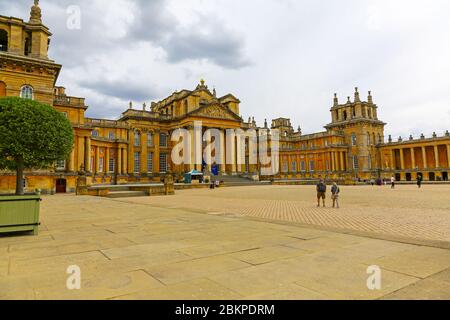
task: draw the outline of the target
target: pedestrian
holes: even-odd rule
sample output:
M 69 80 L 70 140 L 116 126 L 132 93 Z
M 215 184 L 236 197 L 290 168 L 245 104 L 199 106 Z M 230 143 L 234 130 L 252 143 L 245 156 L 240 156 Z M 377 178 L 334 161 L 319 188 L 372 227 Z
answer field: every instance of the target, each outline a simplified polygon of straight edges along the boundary
M 421 174 L 420 173 L 417 177 L 417 185 L 420 190 L 422 184 L 423 178 Z
M 326 207 L 325 201 L 326 199 L 326 195 L 327 187 L 323 179 L 320 179 L 320 180 L 316 187 L 317 194 L 318 206 L 316 207 L 320 207 L 320 201 L 322 198 L 323 202 L 323 207 Z
M 334 182 L 332 187 L 331 189 L 333 204 L 333 208 L 335 208 L 339 209 L 339 201 L 340 189 L 337 184 L 338 183 Z
M 371 186 L 373 186 L 375 185 L 375 180 L 373 178 L 370 180 Z
M 391 189 L 395 189 L 395 183 L 396 181 L 394 176 L 392 176 L 391 179 Z

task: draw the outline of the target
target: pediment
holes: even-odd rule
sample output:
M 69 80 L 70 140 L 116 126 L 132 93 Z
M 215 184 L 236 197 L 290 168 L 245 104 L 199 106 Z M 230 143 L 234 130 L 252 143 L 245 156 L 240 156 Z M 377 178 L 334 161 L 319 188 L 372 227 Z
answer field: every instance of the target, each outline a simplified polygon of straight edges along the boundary
M 190 113 L 189 116 L 197 116 L 209 118 L 222 119 L 237 121 L 241 121 L 242 119 L 238 115 L 234 113 L 226 107 L 222 105 L 219 103 L 213 103 L 215 104 L 211 104 L 203 106 L 196 110 Z

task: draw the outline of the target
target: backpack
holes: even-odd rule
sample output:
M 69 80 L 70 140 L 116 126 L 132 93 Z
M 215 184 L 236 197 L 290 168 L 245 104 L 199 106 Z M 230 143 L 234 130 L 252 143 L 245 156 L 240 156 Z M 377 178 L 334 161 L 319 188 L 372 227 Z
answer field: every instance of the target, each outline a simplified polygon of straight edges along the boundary
M 319 183 L 318 187 L 318 191 L 321 192 L 326 192 L 326 185 L 323 183 Z

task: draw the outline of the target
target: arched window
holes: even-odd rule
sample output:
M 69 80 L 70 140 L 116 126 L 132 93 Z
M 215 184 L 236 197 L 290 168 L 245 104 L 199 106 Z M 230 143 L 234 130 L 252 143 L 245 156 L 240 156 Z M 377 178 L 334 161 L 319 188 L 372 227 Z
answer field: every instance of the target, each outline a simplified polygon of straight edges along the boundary
M 0 33 L 0 51 L 5 52 L 9 51 L 8 50 L 8 34 L 6 30 L 2 30 L 1 28 Z
M 27 85 L 26 85 L 21 88 L 20 96 L 21 98 L 33 100 L 34 99 L 33 88 L 31 86 Z
M 348 117 L 347 116 L 347 111 L 344 111 L 343 114 L 343 120 L 346 121 Z
M 141 135 L 139 131 L 135 131 L 134 138 L 134 146 L 139 147 L 141 142 L 140 139 L 141 141 Z
M 6 95 L 6 85 L 5 83 L 0 81 L 0 97 L 5 97 Z

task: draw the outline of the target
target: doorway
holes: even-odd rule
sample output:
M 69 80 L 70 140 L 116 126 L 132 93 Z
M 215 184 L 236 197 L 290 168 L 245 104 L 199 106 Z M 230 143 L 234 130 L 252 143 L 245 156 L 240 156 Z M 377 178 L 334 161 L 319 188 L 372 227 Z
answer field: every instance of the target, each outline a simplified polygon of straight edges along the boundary
M 429 174 L 429 181 L 435 181 L 436 179 L 435 173 L 431 172 Z
M 406 181 L 409 181 L 407 182 L 412 181 L 412 177 L 411 173 L 406 173 Z
M 442 172 L 442 180 L 444 181 L 448 181 L 448 172 Z
M 56 193 L 66 193 L 67 189 L 67 180 L 65 179 L 57 179 L 56 182 Z

